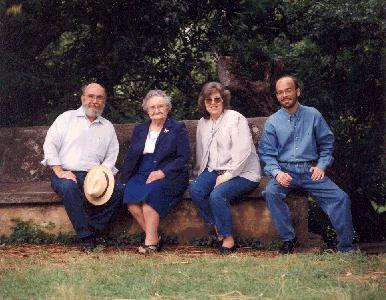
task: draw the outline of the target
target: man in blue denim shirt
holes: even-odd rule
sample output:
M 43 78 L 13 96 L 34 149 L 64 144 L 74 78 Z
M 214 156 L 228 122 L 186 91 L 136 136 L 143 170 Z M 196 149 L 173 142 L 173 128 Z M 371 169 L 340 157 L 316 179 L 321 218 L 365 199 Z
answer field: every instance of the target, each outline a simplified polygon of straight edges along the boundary
M 263 194 L 272 216 L 273 222 L 283 242 L 279 252 L 286 254 L 292 253 L 298 244 L 291 221 L 289 209 L 284 200 L 288 192 L 296 188 L 301 188 L 309 192 L 313 199 L 317 201 L 324 211 L 329 217 L 337 233 L 338 243 L 337 247 L 340 252 L 348 252 L 353 250 L 352 245 L 353 232 L 350 200 L 347 194 L 325 175 L 325 171 L 333 162 L 332 156 L 334 137 L 329 127 L 319 111 L 314 108 L 301 105 L 298 101 L 300 90 L 296 78 L 286 75 L 276 80 L 276 96 L 282 108 L 267 119 L 259 145 L 259 155 L 264 165 L 264 170 L 271 178 Z

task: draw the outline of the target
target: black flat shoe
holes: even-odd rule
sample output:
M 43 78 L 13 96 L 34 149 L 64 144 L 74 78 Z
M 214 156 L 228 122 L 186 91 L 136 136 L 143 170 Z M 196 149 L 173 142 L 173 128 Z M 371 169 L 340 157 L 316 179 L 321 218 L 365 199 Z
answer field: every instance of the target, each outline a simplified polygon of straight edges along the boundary
M 208 229 L 209 239 L 213 241 L 212 242 L 211 246 L 215 248 L 218 248 L 223 245 L 222 244 L 224 237 L 219 234 L 217 230 L 215 225 L 211 224 L 213 225 L 208 225 Z
M 96 248 L 95 239 L 94 237 L 85 237 L 87 238 L 82 238 L 80 242 L 80 250 L 83 252 L 90 253 L 88 252 L 93 252 L 95 249 Z
M 138 252 L 142 254 L 150 254 L 155 253 L 160 251 L 162 247 L 162 241 L 161 236 L 160 236 L 157 244 L 153 245 L 144 245 L 146 244 L 141 245 L 138 249 Z
M 282 254 L 289 254 L 293 253 L 295 248 L 300 246 L 300 245 L 296 237 L 295 238 L 289 241 L 284 241 L 282 245 L 279 250 L 279 253 Z
M 160 251 L 160 247 L 159 249 L 158 245 L 141 245 L 140 247 L 139 245 L 138 252 L 141 254 L 146 254 L 144 255 L 155 253 Z
M 218 247 L 218 253 L 222 255 L 229 255 L 235 252 L 236 252 L 237 248 L 235 244 L 232 248 L 231 246 L 231 248 L 222 246 Z

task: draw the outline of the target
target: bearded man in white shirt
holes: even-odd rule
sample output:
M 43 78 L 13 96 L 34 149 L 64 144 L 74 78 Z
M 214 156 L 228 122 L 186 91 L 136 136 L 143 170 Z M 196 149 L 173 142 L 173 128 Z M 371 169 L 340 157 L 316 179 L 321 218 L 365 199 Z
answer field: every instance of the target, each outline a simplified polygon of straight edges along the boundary
M 106 93 L 104 88 L 96 83 L 90 83 L 82 88 L 81 107 L 76 110 L 67 111 L 58 116 L 48 131 L 43 147 L 44 151 L 44 159 L 41 163 L 52 168 L 51 183 L 52 189 L 62 197 L 65 209 L 80 241 L 82 251 L 92 251 L 95 247 L 95 234 L 105 231 L 117 209 L 121 206 L 123 192 L 122 187 L 116 183 L 111 197 L 104 205 L 92 205 L 85 200 L 83 192 L 83 184 L 88 171 L 95 166 L 102 165 L 110 169 L 114 175 L 117 171 L 115 165 L 119 149 L 119 145 L 115 131 L 111 122 L 101 116 L 106 102 Z M 90 215 L 85 211 L 90 209 Z

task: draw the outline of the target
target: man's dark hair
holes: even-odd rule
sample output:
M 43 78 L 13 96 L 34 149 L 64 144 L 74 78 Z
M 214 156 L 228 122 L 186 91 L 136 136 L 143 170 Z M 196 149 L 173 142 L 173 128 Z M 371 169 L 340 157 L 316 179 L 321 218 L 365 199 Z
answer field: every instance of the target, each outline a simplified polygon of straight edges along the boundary
M 277 80 L 276 78 L 275 84 L 275 88 L 277 83 L 277 82 L 283 78 L 288 78 L 292 79 L 293 83 L 294 81 L 295 89 L 301 88 L 300 87 L 298 81 L 296 77 L 292 75 L 285 74 L 285 75 L 280 76 Z

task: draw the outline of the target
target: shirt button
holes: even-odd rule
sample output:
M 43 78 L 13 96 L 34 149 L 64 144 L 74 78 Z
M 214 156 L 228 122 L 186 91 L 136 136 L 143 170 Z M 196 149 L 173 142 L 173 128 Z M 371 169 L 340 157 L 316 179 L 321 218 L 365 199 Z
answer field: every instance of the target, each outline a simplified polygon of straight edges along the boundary
M 154 159 L 153 163 L 157 163 L 156 159 L 155 161 Z
M 298 147 L 294 148 L 297 150 L 298 150 Z

